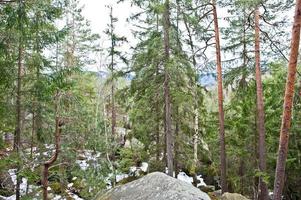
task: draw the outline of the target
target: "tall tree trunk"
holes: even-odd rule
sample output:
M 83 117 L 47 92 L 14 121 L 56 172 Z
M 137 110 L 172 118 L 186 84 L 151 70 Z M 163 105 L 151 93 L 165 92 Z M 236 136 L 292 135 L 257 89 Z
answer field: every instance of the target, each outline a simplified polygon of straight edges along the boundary
M 160 119 L 159 115 L 160 111 L 159 104 L 159 95 L 157 92 L 156 97 L 156 161 L 159 162 L 160 158 L 161 149 L 160 148 Z
M 58 102 L 59 94 L 57 91 L 56 95 L 55 110 L 55 151 L 51 158 L 49 160 L 44 163 L 43 178 L 42 182 L 43 186 L 43 200 L 48 200 L 48 190 L 47 192 L 48 184 L 48 180 L 49 168 L 57 159 L 60 149 L 61 133 L 62 131 L 63 121 L 58 115 Z
M 294 22 L 292 30 L 292 35 L 290 55 L 289 61 L 287 79 L 284 99 L 283 110 L 280 137 L 278 154 L 274 185 L 274 200 L 281 200 L 282 192 L 284 184 L 285 168 L 285 164 L 287 156 L 288 148 L 289 135 L 289 131 L 291 124 L 291 118 L 293 102 L 294 92 L 294 87 L 296 76 L 296 71 L 299 49 L 300 38 L 301 16 L 301 0 L 297 0 L 295 10 Z
M 256 90 L 257 100 L 256 98 L 257 106 L 257 127 L 259 138 L 259 170 L 264 173 L 266 172 L 266 158 L 265 137 L 264 112 L 263 90 L 262 85 L 261 75 L 260 62 L 260 36 L 259 19 L 260 15 L 258 6 L 257 8 L 256 6 L 255 13 L 255 66 Z M 267 185 L 264 181 L 262 177 L 260 177 L 259 180 L 259 199 L 262 200 L 267 200 L 268 198 L 268 190 Z
M 215 0 L 213 0 L 213 7 L 214 27 L 215 31 L 216 51 L 216 61 L 217 69 L 218 89 L 218 100 L 219 120 L 219 125 L 220 145 L 220 167 L 221 181 L 222 193 L 226 192 L 228 191 L 227 187 L 226 176 L 226 160 L 225 139 L 224 120 L 223 99 L 223 95 L 222 76 L 221 55 L 219 33 L 218 21 L 216 8 L 216 4 Z
M 197 82 L 198 82 L 197 77 L 197 75 L 193 81 L 194 82 L 192 86 L 193 88 L 194 108 L 194 127 L 193 146 L 194 164 L 195 168 L 197 167 L 198 159 L 198 145 L 199 137 L 198 139 L 199 129 L 199 122 L 198 103 L 198 95 L 197 91 L 198 87 Z M 188 35 L 189 40 L 189 44 L 192 55 L 192 60 L 195 71 L 197 72 L 197 64 L 195 55 L 194 44 L 192 38 L 192 36 L 189 25 L 188 26 L 186 15 L 183 13 L 184 24 L 186 28 Z M 198 174 L 194 173 L 193 178 L 193 185 L 196 186 L 197 186 L 197 175 Z
M 22 100 L 22 96 L 21 91 L 22 84 L 23 70 L 24 72 L 23 65 L 23 50 L 24 52 L 23 45 L 23 35 L 22 16 L 23 4 L 21 0 L 19 0 L 18 16 L 19 36 L 18 58 L 18 73 L 17 82 L 16 111 L 16 126 L 14 138 L 14 149 L 19 156 L 19 152 L 21 143 L 21 128 L 22 124 L 21 123 L 22 113 L 21 109 L 22 103 L 21 105 Z M 20 173 L 21 167 L 19 163 L 17 167 L 16 178 L 17 179 L 16 186 L 16 200 L 20 200 L 20 186 L 22 179 L 19 173 Z M 20 156 L 19 159 L 21 159 Z
M 170 97 L 169 78 L 170 80 L 169 68 L 170 46 L 169 40 L 170 18 L 169 4 L 169 0 L 165 0 L 165 8 L 163 17 L 164 17 L 164 38 L 165 60 L 165 66 L 164 87 L 165 109 L 165 122 L 166 130 L 165 128 L 166 141 L 167 163 L 168 170 L 168 174 L 169 176 L 173 176 L 173 156 L 174 158 L 173 151 L 173 137 L 171 127 L 171 101 Z
M 116 117 L 115 98 L 115 86 L 114 69 L 115 61 L 114 57 L 115 51 L 115 46 L 114 29 L 113 22 L 114 24 L 113 9 L 114 8 L 110 7 L 110 26 L 111 46 L 111 50 L 110 55 L 111 53 L 111 58 L 110 69 L 112 78 L 111 83 L 111 133 L 112 137 L 111 141 L 113 145 L 112 159 L 113 169 L 113 187 L 115 187 L 116 183 L 116 177 L 115 154 L 115 146 L 117 143 L 116 139 L 117 139 L 115 131 L 116 131 Z
M 115 48 L 113 24 L 113 9 L 111 6 L 110 10 L 111 30 L 111 50 L 110 55 L 111 53 L 111 58 L 110 69 L 112 78 L 111 89 L 111 102 L 112 106 L 111 113 L 112 116 L 111 121 L 111 128 L 113 139 L 115 136 L 116 116 L 115 105 L 115 99 L 114 97 L 115 93 L 115 89 L 114 72 L 114 64 L 115 66 L 114 59 L 114 54 Z

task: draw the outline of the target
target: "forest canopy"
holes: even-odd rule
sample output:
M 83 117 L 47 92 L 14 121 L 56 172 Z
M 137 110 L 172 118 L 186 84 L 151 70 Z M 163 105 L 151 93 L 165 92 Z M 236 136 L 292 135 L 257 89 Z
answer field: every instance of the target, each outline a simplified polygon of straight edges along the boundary
M 189 183 L 193 187 L 207 193 L 210 199 L 220 199 L 224 193 L 238 193 L 249 199 L 260 200 L 275 199 L 297 200 L 301 198 L 301 69 L 298 63 L 301 20 L 301 0 L 223 0 L 116 0 L 107 5 L 103 2 L 98 2 L 107 12 L 96 17 L 106 14 L 107 21 L 99 20 L 105 29 L 97 32 L 85 14 L 85 5 L 94 2 L 79 0 L 0 0 L 0 199 L 8 200 L 17 199 L 93 199 L 111 189 L 133 181 L 153 172 L 163 172 L 170 176 Z M 121 27 L 119 6 L 128 17 Z

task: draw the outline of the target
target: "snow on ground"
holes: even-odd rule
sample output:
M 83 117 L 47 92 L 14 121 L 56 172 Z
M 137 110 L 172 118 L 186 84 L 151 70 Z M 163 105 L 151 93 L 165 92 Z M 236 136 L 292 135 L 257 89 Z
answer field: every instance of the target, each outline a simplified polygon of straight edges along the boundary
M 129 177 L 129 175 L 127 174 L 117 174 L 116 177 L 116 182 L 119 182 L 124 179 Z
M 21 196 L 26 194 L 26 190 L 28 189 L 28 193 L 33 192 L 33 190 L 37 189 L 39 187 L 32 185 L 28 185 L 27 180 L 26 178 L 22 178 L 22 181 L 20 185 L 20 190 Z M 11 178 L 14 185 L 16 185 L 17 181 L 16 178 L 16 173 L 17 169 L 9 169 L 8 172 Z M 16 199 L 16 195 L 11 195 L 13 196 L 7 197 L 0 196 L 3 200 L 14 200 Z
M 15 200 L 16 199 L 16 195 L 13 195 L 9 197 L 5 197 L 0 195 L 0 198 L 4 200 Z
M 76 160 L 76 162 L 83 171 L 84 169 L 84 171 L 88 169 L 89 165 L 87 162 L 87 160 Z
M 143 161 L 140 168 L 143 172 L 147 172 L 148 170 L 148 163 L 144 162 Z
M 178 177 L 177 175 L 177 179 L 178 179 L 185 182 L 192 184 L 193 181 L 193 177 L 188 176 L 185 172 L 179 172 Z M 201 182 L 197 184 L 197 187 L 202 186 L 206 186 L 206 184 L 203 179 L 202 177 L 201 179 L 202 175 L 198 175 L 197 177 L 197 181 L 198 180 Z
M 97 163 L 97 159 L 101 156 L 101 153 L 99 152 L 93 153 L 93 151 L 91 150 L 85 150 L 79 154 L 79 157 L 84 158 L 80 160 L 76 160 L 76 162 L 80 167 L 83 171 L 87 170 L 90 165 L 89 165 L 88 161 L 93 161 L 93 162 L 95 166 L 93 167 L 97 167 L 100 165 Z

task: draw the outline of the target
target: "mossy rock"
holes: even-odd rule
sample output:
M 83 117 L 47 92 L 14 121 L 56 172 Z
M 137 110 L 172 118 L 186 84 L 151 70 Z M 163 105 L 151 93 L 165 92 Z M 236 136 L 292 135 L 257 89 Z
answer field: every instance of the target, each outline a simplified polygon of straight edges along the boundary
M 5 196 L 12 196 L 10 195 L 14 194 L 14 185 L 12 180 L 8 172 L 4 171 L 0 173 L 0 195 Z
M 214 192 L 211 192 L 207 193 L 209 196 L 211 200 L 220 200 L 221 198 L 221 196 L 219 196 L 215 193 Z
M 212 192 L 215 190 L 215 186 L 211 186 L 209 185 L 203 186 L 203 185 L 199 187 L 200 190 L 207 193 Z
M 137 177 L 133 176 L 128 176 L 130 177 L 125 178 L 118 182 L 118 185 L 122 185 L 133 181 L 138 179 L 142 176 Z
M 6 197 L 10 196 L 14 194 L 14 191 L 9 190 L 4 188 L 0 188 L 0 195 Z

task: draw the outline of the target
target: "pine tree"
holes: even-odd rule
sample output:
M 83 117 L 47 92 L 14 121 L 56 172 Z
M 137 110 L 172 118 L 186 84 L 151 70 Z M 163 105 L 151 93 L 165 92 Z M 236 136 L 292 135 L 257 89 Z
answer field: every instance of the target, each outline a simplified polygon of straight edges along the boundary
M 285 168 L 285 164 L 287 156 L 288 146 L 289 132 L 291 124 L 291 118 L 293 102 L 294 90 L 297 62 L 299 50 L 300 37 L 301 19 L 301 0 L 296 1 L 294 21 L 292 32 L 291 51 L 289 61 L 285 93 L 284 99 L 282 121 L 281 126 L 279 146 L 277 161 L 276 171 L 275 175 L 274 188 L 273 198 L 276 200 L 280 200 L 281 199 L 284 182 Z
M 226 160 L 225 139 L 224 119 L 223 100 L 223 95 L 222 76 L 221 55 L 219 32 L 218 22 L 216 6 L 216 2 L 214 1 L 212 2 L 213 6 L 214 28 L 215 32 L 216 50 L 216 63 L 217 67 L 218 87 L 218 97 L 219 117 L 219 123 L 220 143 L 220 161 L 221 179 L 222 193 L 227 192 L 226 173 Z

